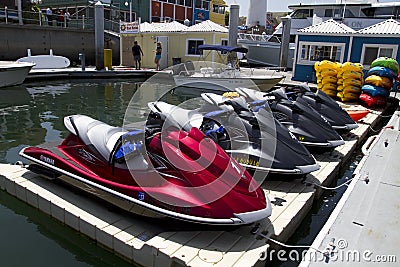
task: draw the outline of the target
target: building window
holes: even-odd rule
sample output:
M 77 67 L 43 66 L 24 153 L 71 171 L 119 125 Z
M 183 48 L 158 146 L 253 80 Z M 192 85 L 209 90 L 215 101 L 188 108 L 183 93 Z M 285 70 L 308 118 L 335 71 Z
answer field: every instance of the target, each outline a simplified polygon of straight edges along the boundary
M 196 0 L 195 3 L 195 8 L 203 9 L 205 10 L 209 10 L 209 0 Z
M 168 4 L 169 3 L 175 4 L 177 2 L 174 0 L 168 0 Z
M 201 8 L 201 6 L 202 0 L 195 0 L 195 8 Z
M 215 13 L 218 13 L 219 6 L 214 4 L 213 5 L 213 9 L 211 10 Z
M 185 0 L 177 0 L 176 3 L 176 4 L 184 6 L 185 4 Z
M 225 8 L 224 6 L 220 6 L 215 4 L 213 4 L 212 11 L 215 13 L 221 14 L 225 14 Z
M 189 7 L 193 7 L 192 2 L 192 0 L 185 0 L 185 6 Z
M 368 69 L 372 62 L 374 60 L 379 57 L 386 57 L 395 58 L 397 54 L 398 46 L 399 45 L 393 45 L 371 44 L 364 44 L 361 56 L 361 62 L 364 66 L 367 70 Z
M 344 53 L 343 52 L 345 48 L 345 43 L 326 43 L 300 42 L 300 49 L 298 58 L 298 63 L 307 64 L 313 64 L 317 61 L 326 60 L 330 60 L 336 62 L 343 62 Z
M 203 45 L 204 44 L 204 40 L 202 39 L 188 39 L 187 42 L 187 55 L 202 55 L 202 53 L 198 48 L 199 45 Z

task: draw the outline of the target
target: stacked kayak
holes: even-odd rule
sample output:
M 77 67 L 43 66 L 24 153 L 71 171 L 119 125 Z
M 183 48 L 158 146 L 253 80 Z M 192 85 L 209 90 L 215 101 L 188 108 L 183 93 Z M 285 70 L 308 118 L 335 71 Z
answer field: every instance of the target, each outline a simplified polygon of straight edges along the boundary
M 398 62 L 394 59 L 385 57 L 381 57 L 374 60 L 371 64 L 371 68 L 368 72 L 365 81 L 365 83 L 362 88 L 362 94 L 360 95 L 360 99 L 365 105 L 369 107 L 376 106 L 382 106 L 386 105 L 386 98 L 388 97 L 393 86 L 394 79 L 396 79 L 399 71 L 399 66 Z
M 399 71 L 399 65 L 397 61 L 395 59 L 387 57 L 380 57 L 376 59 L 371 63 L 371 68 L 378 67 L 385 67 L 392 70 L 397 74 Z
M 350 110 L 346 110 L 349 115 L 354 121 L 358 121 L 365 117 L 370 111 L 366 109 L 364 110 L 356 110 L 348 109 Z
M 363 65 L 359 63 L 345 62 L 341 66 L 338 70 L 337 79 L 338 77 L 337 86 L 338 84 L 337 91 L 337 96 L 343 102 L 357 101 L 359 98 L 361 92 L 361 88 L 363 84 Z
M 327 60 L 322 60 L 324 61 L 319 61 L 314 64 L 314 69 L 316 70 L 317 82 L 319 91 L 320 90 L 331 97 L 336 97 L 337 91 L 337 77 L 338 69 L 341 65 L 338 63 Z

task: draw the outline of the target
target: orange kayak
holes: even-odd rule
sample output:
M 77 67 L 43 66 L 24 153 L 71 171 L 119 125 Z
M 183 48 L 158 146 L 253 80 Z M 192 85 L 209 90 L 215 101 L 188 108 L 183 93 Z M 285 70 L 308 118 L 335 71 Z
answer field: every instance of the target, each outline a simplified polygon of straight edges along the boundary
M 365 117 L 370 111 L 368 110 L 346 110 L 350 116 L 354 121 L 357 121 Z

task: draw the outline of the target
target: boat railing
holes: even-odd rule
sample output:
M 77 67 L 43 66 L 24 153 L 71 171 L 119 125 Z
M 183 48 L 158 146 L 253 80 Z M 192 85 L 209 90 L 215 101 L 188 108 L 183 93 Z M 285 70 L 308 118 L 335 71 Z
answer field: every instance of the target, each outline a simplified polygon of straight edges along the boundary
M 285 75 L 280 73 L 282 72 L 286 72 L 287 70 L 287 68 L 283 67 L 241 67 L 240 70 L 241 73 L 246 75 L 255 76 L 259 75 L 268 76 Z
M 277 37 L 273 35 L 259 34 L 252 34 L 242 33 L 238 33 L 238 40 L 244 40 L 262 42 L 276 42 L 280 43 L 280 41 Z

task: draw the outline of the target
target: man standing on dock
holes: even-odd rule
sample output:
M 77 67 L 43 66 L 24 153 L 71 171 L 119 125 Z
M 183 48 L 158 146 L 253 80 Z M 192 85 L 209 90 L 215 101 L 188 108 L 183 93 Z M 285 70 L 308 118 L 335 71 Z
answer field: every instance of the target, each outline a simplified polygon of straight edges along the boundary
M 143 56 L 144 55 L 142 50 L 140 46 L 137 41 L 134 41 L 134 44 L 132 48 L 133 58 L 134 58 L 135 66 L 136 70 L 140 70 L 141 68 L 141 56 Z

